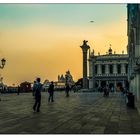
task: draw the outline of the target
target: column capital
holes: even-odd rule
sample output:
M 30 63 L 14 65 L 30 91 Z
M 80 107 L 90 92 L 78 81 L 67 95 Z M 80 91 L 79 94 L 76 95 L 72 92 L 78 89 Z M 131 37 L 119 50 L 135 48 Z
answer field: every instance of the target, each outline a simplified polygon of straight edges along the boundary
M 84 39 L 83 44 L 84 45 L 80 46 L 82 49 L 83 53 L 86 53 L 90 47 L 91 46 L 87 45 L 87 42 L 89 42 L 85 40 Z

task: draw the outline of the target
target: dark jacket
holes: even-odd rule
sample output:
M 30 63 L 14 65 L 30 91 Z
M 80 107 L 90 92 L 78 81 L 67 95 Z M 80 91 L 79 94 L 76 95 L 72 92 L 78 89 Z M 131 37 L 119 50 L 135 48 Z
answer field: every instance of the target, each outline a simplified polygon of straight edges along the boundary
M 53 93 L 54 91 L 54 85 L 52 84 L 50 84 L 48 90 L 49 93 Z
M 35 96 L 41 95 L 42 85 L 41 83 L 37 83 L 34 85 L 34 89 L 33 89 L 35 93 Z

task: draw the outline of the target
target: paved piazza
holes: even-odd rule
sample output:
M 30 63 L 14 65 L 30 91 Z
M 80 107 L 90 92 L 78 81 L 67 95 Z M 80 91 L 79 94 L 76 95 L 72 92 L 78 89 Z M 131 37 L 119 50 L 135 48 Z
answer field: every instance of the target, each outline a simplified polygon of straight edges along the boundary
M 33 97 L 31 93 L 23 93 L 19 95 L 13 94 L 2 94 L 1 97 L 2 101 L 0 101 L 0 133 L 3 134 L 12 134 L 10 133 L 17 134 L 53 134 L 133 134 L 140 133 L 140 117 L 139 113 L 137 109 L 127 109 L 125 102 L 125 98 L 119 93 L 111 93 L 109 98 L 103 97 L 102 93 L 71 93 L 70 97 L 66 98 L 64 92 L 55 92 L 55 102 L 51 103 L 47 103 L 48 94 L 42 92 L 42 99 L 41 112 L 37 113 L 38 112 L 33 112 L 32 108 L 34 101 Z

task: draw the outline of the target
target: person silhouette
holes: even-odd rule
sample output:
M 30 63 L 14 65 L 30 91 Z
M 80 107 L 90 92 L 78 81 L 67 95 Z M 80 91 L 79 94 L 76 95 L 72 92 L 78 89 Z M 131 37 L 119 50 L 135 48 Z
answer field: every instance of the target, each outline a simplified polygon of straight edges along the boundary
M 70 89 L 69 84 L 67 84 L 65 89 L 66 95 L 66 97 L 69 97 L 69 93 Z
M 48 102 L 51 102 L 49 101 L 54 102 L 54 98 L 53 100 L 54 94 L 54 87 L 53 80 L 49 86 L 48 91 L 49 95 Z
M 41 99 L 41 95 L 42 85 L 40 82 L 40 78 L 38 78 L 37 77 L 36 82 L 34 86 L 34 92 L 35 96 L 34 94 L 35 98 L 35 102 L 33 108 L 34 111 L 40 112 Z

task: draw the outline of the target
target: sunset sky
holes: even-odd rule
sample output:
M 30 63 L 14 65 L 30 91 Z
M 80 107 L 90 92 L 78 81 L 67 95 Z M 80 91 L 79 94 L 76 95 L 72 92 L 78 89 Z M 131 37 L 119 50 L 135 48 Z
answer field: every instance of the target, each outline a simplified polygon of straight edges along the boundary
M 57 80 L 58 74 L 64 74 L 69 69 L 75 81 L 82 76 L 82 52 L 80 47 L 85 39 L 87 39 L 92 51 L 93 48 L 96 54 L 100 53 L 101 54 L 105 54 L 109 47 L 109 44 L 112 44 L 112 49 L 118 53 L 122 53 L 122 49 L 126 54 L 127 38 L 127 11 L 126 4 L 0 4 L 0 55 L 2 59 L 4 57 L 7 61 L 4 69 L 0 69 L 0 74 L 4 77 L 3 82 L 8 85 L 16 84 L 16 85 L 26 80 L 27 81 L 32 82 L 37 77 L 41 77 L 43 83 L 45 79 L 53 80 Z M 91 20 L 95 21 L 94 23 L 90 23 Z

